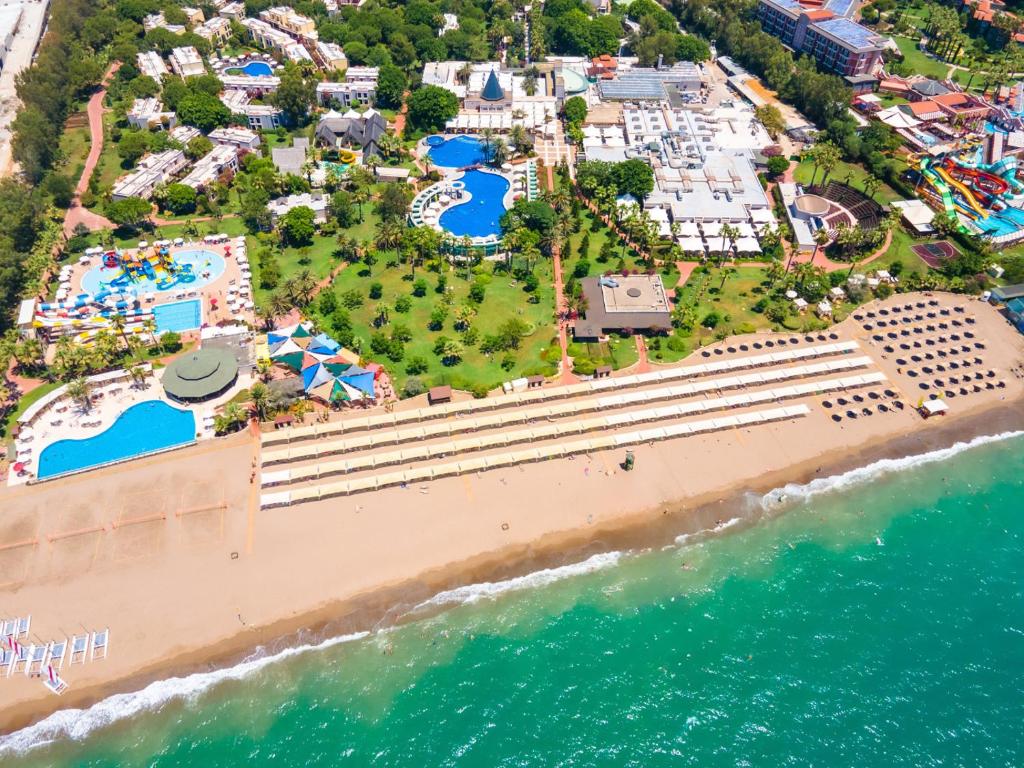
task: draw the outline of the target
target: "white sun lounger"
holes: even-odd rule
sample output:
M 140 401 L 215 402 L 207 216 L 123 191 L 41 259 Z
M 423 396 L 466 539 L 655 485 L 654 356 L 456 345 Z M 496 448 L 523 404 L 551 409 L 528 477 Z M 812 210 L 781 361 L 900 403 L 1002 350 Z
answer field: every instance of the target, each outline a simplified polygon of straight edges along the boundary
M 30 649 L 24 646 L 20 646 L 18 652 L 14 656 L 8 668 L 7 676 L 9 677 L 15 673 L 20 665 L 27 662 Z
M 31 623 L 31 615 L 18 619 L 17 637 L 20 638 L 25 637 L 29 634 Z
M 5 620 L 0 627 L 0 637 L 5 638 L 15 635 L 17 631 L 18 619 Z
M 9 665 L 13 661 L 14 655 L 13 651 L 4 648 L 0 648 L 0 671 L 6 670 Z
M 66 638 L 62 640 L 51 642 L 49 646 L 49 655 L 43 665 L 50 665 L 59 671 L 62 667 L 67 654 L 68 642 Z
M 89 647 L 89 634 L 73 636 L 71 643 L 69 665 L 73 665 L 77 663 L 83 663 L 87 660 L 87 656 Z
M 90 657 L 90 661 L 100 659 L 105 659 L 107 654 L 109 635 L 109 629 L 105 629 L 100 632 L 94 632 L 92 636 L 92 640 Z
M 32 645 L 29 649 L 27 661 L 25 667 L 24 674 L 28 676 L 41 673 L 44 661 L 47 655 L 48 649 L 47 645 Z

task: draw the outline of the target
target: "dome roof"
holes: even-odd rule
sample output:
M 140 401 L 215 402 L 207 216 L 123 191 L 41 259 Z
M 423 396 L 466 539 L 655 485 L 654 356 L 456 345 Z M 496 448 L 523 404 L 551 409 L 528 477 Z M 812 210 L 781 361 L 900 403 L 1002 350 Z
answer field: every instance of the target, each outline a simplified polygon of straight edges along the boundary
M 492 69 L 481 93 L 481 98 L 488 101 L 499 101 L 504 99 L 504 92 L 498 80 L 495 70 Z
M 184 355 L 173 362 L 167 368 L 162 379 L 163 386 L 168 395 L 180 400 L 202 400 L 218 394 L 234 382 L 238 373 L 238 364 L 234 357 L 226 351 L 212 348 L 198 350 Z

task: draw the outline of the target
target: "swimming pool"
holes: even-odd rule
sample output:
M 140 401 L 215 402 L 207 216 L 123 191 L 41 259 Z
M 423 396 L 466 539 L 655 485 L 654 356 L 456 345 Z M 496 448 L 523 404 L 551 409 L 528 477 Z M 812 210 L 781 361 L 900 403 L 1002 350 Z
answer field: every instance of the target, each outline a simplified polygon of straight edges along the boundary
M 485 159 L 484 144 L 478 139 L 471 136 L 459 135 L 436 144 L 436 140 L 442 137 L 430 137 L 433 141 L 428 140 L 429 149 L 428 156 L 433 164 L 440 167 L 459 168 L 484 163 Z
M 456 205 L 446 210 L 440 217 L 439 222 L 440 226 L 456 236 L 482 237 L 501 234 L 500 218 L 506 210 L 503 199 L 510 187 L 508 180 L 497 174 L 475 170 L 465 172 L 461 179 L 472 198 L 467 202 Z
M 217 252 L 205 249 L 175 251 L 171 256 L 178 267 L 188 265 L 191 269 L 194 280 L 181 279 L 168 275 L 162 271 L 154 273 L 156 279 L 146 277 L 142 277 L 119 284 L 118 278 L 124 274 L 120 266 L 111 268 L 103 266 L 94 267 L 82 277 L 82 291 L 95 295 L 105 290 L 116 290 L 130 289 L 138 293 L 154 292 L 187 286 L 191 288 L 200 288 L 212 282 L 221 276 L 226 268 L 224 258 Z
M 38 479 L 50 478 L 123 460 L 136 458 L 155 452 L 192 443 L 195 439 L 195 420 L 192 412 L 177 409 L 159 400 L 149 400 L 132 406 L 123 412 L 110 427 L 100 434 L 81 440 L 63 440 L 50 444 L 39 454 Z
M 168 331 L 178 332 L 197 329 L 201 327 L 201 303 L 199 299 L 192 299 L 184 301 L 155 305 L 153 310 L 157 333 Z
M 242 74 L 253 77 L 260 76 L 269 76 L 273 74 L 273 69 L 269 64 L 259 61 L 251 61 L 240 67 L 230 67 L 224 70 L 224 73 L 230 75 L 237 75 Z

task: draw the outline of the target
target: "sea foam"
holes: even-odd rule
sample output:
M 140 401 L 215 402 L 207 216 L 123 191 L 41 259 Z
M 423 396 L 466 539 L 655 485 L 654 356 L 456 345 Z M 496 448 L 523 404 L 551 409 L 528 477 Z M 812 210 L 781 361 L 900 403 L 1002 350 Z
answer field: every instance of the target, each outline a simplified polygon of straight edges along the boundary
M 485 582 L 464 586 L 441 592 L 416 606 L 414 610 L 458 604 L 472 604 L 484 599 L 491 599 L 505 593 L 545 586 L 561 580 L 605 569 L 616 565 L 622 556 L 622 552 L 615 551 L 594 555 L 581 562 L 553 568 L 536 571 L 526 575 L 497 582 Z
M 966 451 L 982 446 L 1015 438 L 1024 435 L 1020 430 L 992 435 L 978 436 L 967 442 L 958 442 L 946 448 L 895 459 L 883 459 L 838 475 L 815 479 L 805 484 L 790 484 L 774 489 L 761 497 L 760 504 L 765 509 L 772 509 L 788 503 L 804 501 L 819 495 L 841 491 L 856 485 L 865 483 L 886 475 L 921 466 L 947 460 Z
M 155 681 L 139 691 L 111 696 L 86 709 L 68 709 L 60 710 L 35 724 L 0 738 L 0 759 L 16 756 L 52 743 L 59 739 L 82 740 L 96 730 L 125 719 L 141 714 L 154 711 L 174 700 L 192 701 L 224 681 L 245 679 L 268 666 L 305 653 L 322 650 L 337 645 L 366 637 L 368 632 L 359 632 L 326 639 L 319 643 L 290 647 L 273 654 L 255 655 L 236 665 L 227 668 Z

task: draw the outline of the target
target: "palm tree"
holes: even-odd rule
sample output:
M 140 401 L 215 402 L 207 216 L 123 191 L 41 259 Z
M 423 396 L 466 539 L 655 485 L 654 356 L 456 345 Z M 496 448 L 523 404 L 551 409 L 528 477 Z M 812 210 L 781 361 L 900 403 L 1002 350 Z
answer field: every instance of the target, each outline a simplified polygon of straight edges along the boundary
M 485 128 L 481 130 L 480 135 L 484 145 L 484 156 L 485 162 L 489 162 L 491 158 L 491 148 L 495 135 L 495 131 L 490 128 Z
M 865 177 L 863 185 L 863 191 L 868 198 L 873 200 L 876 193 L 880 185 L 880 180 L 872 174 Z
M 91 408 L 91 399 L 90 401 L 91 386 L 87 379 L 80 377 L 76 377 L 67 383 L 65 390 L 68 396 L 79 403 L 84 411 L 88 412 Z
M 721 270 L 721 281 L 719 289 L 720 293 L 724 288 L 724 286 L 727 280 L 737 274 L 737 270 L 732 267 L 726 267 Z
M 823 227 L 818 229 L 814 232 L 813 237 L 815 244 L 815 249 L 812 256 L 811 262 L 813 263 L 820 249 L 829 243 L 832 238 L 827 230 Z
M 739 230 L 728 223 L 723 223 L 720 232 L 722 239 L 722 245 L 719 257 L 719 262 L 724 263 L 725 259 L 726 243 L 729 242 L 730 246 L 734 244 L 735 240 L 739 235 Z
M 126 327 L 127 321 L 124 315 L 119 313 L 114 313 L 110 318 L 111 327 L 120 335 L 126 349 L 128 348 L 128 339 L 126 333 Z
M 260 320 L 264 330 L 268 330 L 272 329 L 275 316 L 280 313 L 275 312 L 271 303 L 257 305 L 255 313 Z
M 157 342 L 156 336 L 157 326 L 156 320 L 152 317 L 148 317 L 143 321 L 142 328 L 149 336 L 150 340 L 152 346 L 156 346 Z
M 249 392 L 250 398 L 250 404 L 256 416 L 259 421 L 265 421 L 267 417 L 269 400 L 267 386 L 261 382 L 256 382 L 251 387 Z
M 783 277 L 786 271 L 779 260 L 773 260 L 767 270 L 766 275 L 769 282 L 769 286 L 773 286 L 777 281 Z
M 397 252 L 404 239 L 405 227 L 399 222 L 392 219 L 383 219 L 377 223 L 376 227 L 375 242 L 376 246 L 383 250 L 393 249 Z
M 151 370 L 146 367 L 139 365 L 134 365 L 128 368 L 128 373 L 132 381 L 132 386 L 140 388 L 144 388 L 146 378 Z
M 491 153 L 491 161 L 492 165 L 499 167 L 508 160 L 509 150 L 505 140 L 498 136 L 494 141 Z

